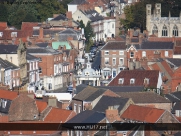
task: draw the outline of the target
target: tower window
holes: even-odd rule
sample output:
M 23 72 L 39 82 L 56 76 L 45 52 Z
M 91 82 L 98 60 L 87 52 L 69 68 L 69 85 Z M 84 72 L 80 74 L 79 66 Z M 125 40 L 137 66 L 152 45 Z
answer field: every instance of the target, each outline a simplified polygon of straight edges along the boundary
M 158 29 L 156 25 L 153 26 L 152 34 L 158 33 Z
M 164 24 L 162 31 L 162 36 L 168 36 L 168 31 L 166 26 Z
M 175 25 L 173 28 L 173 36 L 178 36 L 178 27 Z

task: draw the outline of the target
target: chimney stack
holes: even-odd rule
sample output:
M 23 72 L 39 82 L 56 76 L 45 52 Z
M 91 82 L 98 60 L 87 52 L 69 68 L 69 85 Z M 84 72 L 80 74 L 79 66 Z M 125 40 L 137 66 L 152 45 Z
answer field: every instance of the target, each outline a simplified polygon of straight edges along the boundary
M 107 120 L 111 123 L 115 121 L 120 121 L 120 119 L 121 121 L 120 116 L 118 112 L 118 109 L 114 107 L 117 107 L 115 106 L 108 106 L 108 108 L 105 112 Z
M 37 38 L 42 39 L 43 39 L 43 28 L 40 28 L 39 31 L 39 37 Z

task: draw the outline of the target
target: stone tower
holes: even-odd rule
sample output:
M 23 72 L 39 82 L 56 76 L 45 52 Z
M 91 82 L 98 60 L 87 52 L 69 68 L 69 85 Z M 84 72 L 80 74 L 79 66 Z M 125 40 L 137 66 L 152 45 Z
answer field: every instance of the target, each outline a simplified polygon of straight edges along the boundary
M 149 26 L 150 28 L 150 22 L 152 14 L 151 13 L 152 5 L 151 4 L 147 4 L 146 7 L 146 28 L 148 32 L 150 30 Z
M 160 18 L 161 18 L 161 3 L 156 3 L 155 6 L 155 12 L 154 15 L 155 13 L 155 17 Z
M 27 67 L 26 52 L 27 49 L 25 43 L 22 43 L 21 39 L 20 38 L 20 43 L 17 50 L 18 57 L 18 61 L 20 69 L 20 78 L 21 90 L 26 91 L 27 89 L 28 78 L 27 73 Z

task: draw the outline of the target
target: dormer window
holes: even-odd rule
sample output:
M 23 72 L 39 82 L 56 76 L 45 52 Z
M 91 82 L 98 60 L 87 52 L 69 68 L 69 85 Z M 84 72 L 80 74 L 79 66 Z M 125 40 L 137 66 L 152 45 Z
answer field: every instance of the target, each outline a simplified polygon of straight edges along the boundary
M 124 78 L 119 78 L 118 84 L 123 84 L 124 82 Z
M 130 52 L 130 58 L 133 58 L 134 56 L 134 52 Z
M 135 83 L 135 79 L 133 78 L 130 79 L 130 84 L 134 84 Z
M 17 37 L 17 32 L 11 32 L 11 37 Z
M 147 78 L 144 79 L 144 84 L 149 84 L 149 79 Z
M 4 36 L 3 35 L 3 32 L 0 32 L 0 37 Z

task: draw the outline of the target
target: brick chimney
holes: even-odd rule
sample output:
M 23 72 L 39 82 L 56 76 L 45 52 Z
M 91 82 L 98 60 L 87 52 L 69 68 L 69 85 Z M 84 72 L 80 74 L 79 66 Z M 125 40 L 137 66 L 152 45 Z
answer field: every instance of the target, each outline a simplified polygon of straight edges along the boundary
M 134 30 L 132 29 L 128 30 L 131 31 L 129 33 L 129 37 L 132 38 L 133 36 Z
M 43 28 L 40 28 L 39 31 L 39 37 L 37 38 L 42 39 L 43 39 Z
M 68 19 L 72 19 L 72 13 L 73 12 L 69 11 L 67 13 L 66 11 L 66 16 Z
M 49 97 L 48 102 L 48 106 L 55 107 L 57 107 L 57 101 L 56 97 Z
M 111 123 L 115 121 L 120 121 L 120 119 L 121 121 L 120 116 L 116 107 L 117 106 L 108 106 L 108 108 L 105 112 L 107 120 Z

